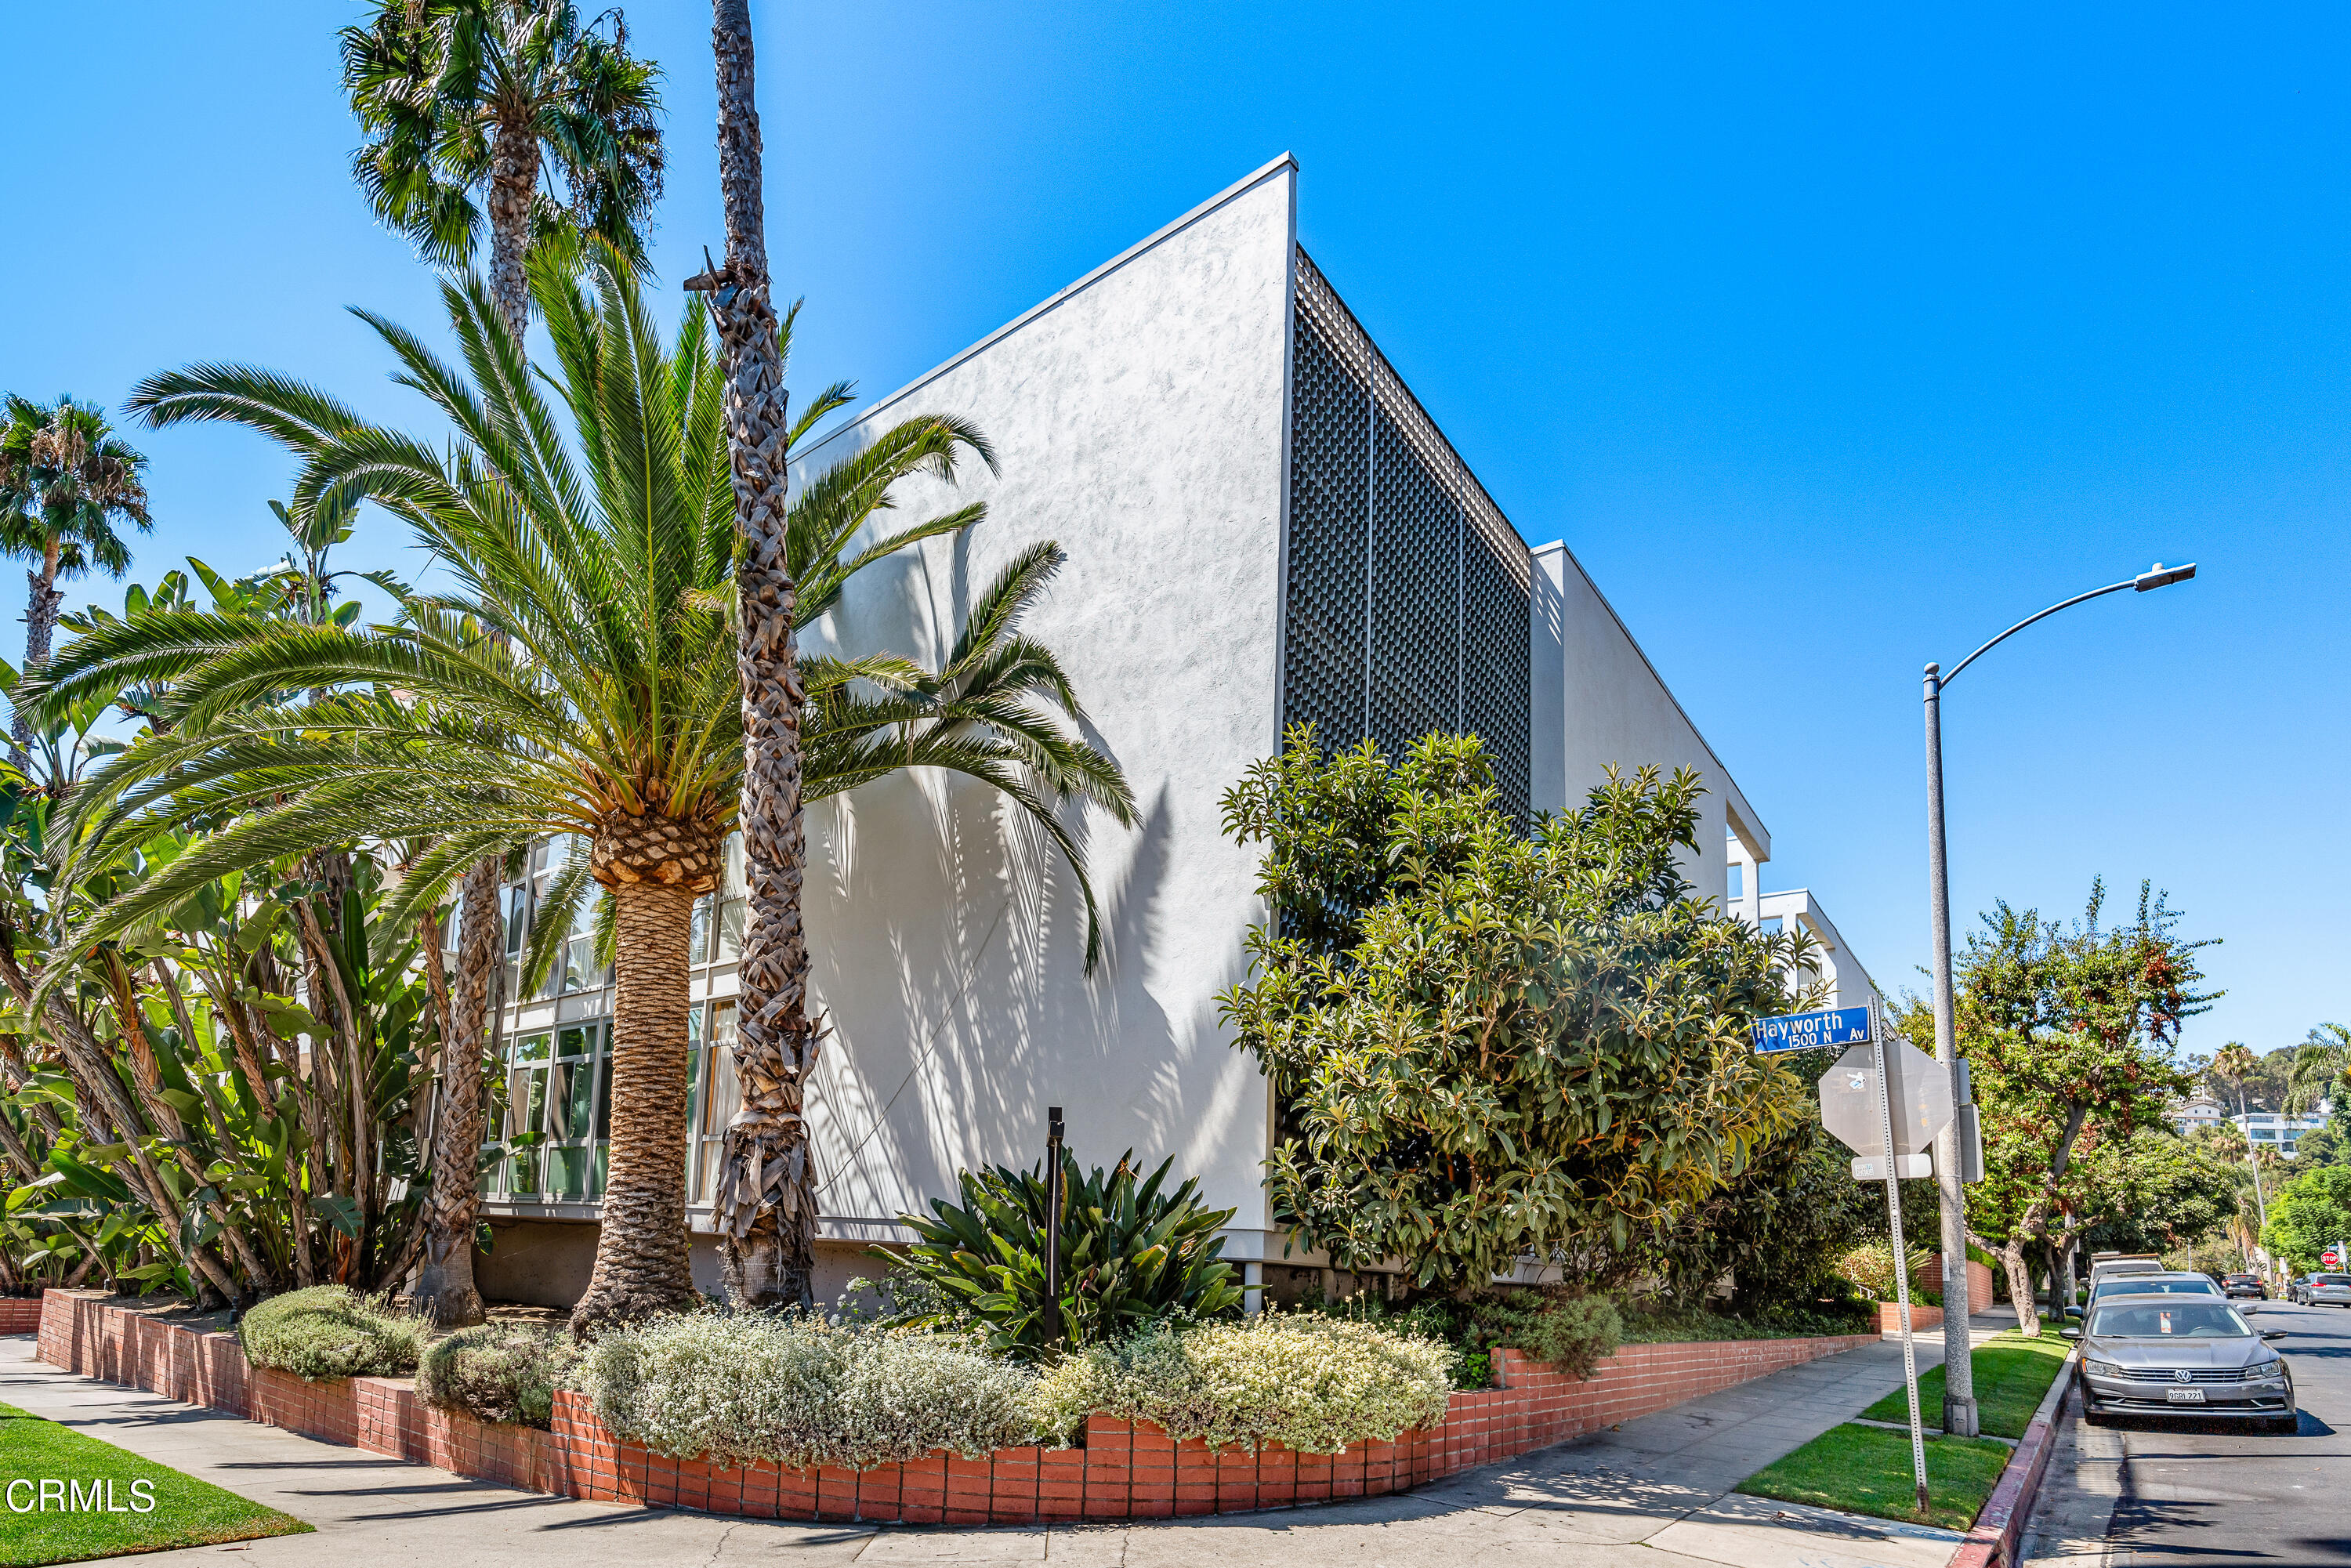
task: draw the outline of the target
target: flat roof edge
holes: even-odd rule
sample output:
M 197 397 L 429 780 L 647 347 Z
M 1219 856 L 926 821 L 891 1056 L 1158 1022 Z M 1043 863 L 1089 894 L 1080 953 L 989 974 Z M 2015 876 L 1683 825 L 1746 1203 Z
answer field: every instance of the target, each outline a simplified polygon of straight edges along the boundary
M 996 344 L 1214 212 L 1283 172 L 1297 172 L 1295 154 L 1286 151 L 1249 174 L 1205 201 L 921 375 L 869 404 L 867 408 L 826 434 L 809 447 L 800 461 Z

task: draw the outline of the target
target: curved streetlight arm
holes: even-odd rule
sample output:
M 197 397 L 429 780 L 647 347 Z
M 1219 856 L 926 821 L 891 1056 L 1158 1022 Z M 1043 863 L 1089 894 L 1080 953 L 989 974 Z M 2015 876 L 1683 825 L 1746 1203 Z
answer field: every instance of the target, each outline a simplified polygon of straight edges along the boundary
M 2083 593 L 2051 606 L 2016 623 L 1981 645 L 1939 679 L 1938 685 L 1947 686 L 1966 667 L 2000 643 L 2032 623 L 2065 609 L 2095 598 L 2137 586 L 2135 578 Z
M 1936 683 L 1938 687 L 1947 686 L 1964 669 L 1989 650 L 2022 629 L 2064 609 L 2106 594 L 2128 589 L 2145 591 L 2192 578 L 2197 570 L 2194 562 L 2172 569 L 2158 565 L 2128 580 L 2085 592 L 2051 606 L 2018 622 L 1982 644 L 1947 674 L 1941 674 Z

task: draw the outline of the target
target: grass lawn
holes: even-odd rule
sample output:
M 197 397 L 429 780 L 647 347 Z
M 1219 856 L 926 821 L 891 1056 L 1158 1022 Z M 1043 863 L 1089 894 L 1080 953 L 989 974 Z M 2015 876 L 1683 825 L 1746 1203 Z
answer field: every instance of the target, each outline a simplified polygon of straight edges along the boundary
M 1973 1349 L 1971 1360 L 1980 1429 L 1988 1434 L 2020 1439 L 2050 1385 L 2053 1381 L 2071 1345 L 2050 1330 L 2031 1341 L 2010 1330 Z M 1944 1390 L 1944 1369 L 1938 1364 L 1920 1378 L 1921 1415 L 1929 1427 L 1939 1423 Z M 1898 1388 L 1863 1413 L 1869 1419 L 1907 1423 L 1907 1396 Z
M 0 1568 L 17 1568 L 308 1531 L 310 1525 L 60 1425 L 0 1403 Z M 54 1487 L 44 1499 L 42 1480 L 70 1483 L 62 1494 Z M 70 1489 L 72 1482 L 85 1489 L 78 1500 Z M 152 1511 L 135 1511 L 152 1498 Z M 96 1502 L 97 1511 L 71 1506 Z
M 1740 1492 L 1849 1512 L 1964 1531 L 1971 1525 L 2007 1463 L 2011 1449 L 1990 1439 L 1931 1438 L 1925 1444 L 1931 1508 L 1923 1520 L 1916 1511 L 1914 1474 L 1907 1433 L 1847 1424 L 1834 1428 L 1740 1484 Z

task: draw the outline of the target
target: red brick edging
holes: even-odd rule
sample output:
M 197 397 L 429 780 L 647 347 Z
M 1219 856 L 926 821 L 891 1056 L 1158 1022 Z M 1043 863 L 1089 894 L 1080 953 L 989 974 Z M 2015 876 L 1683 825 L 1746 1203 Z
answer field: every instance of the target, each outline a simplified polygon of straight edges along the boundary
M 1090 1416 L 1081 1447 L 1005 1448 L 974 1460 L 944 1451 L 865 1471 L 787 1469 L 769 1462 L 737 1468 L 665 1458 L 613 1437 L 580 1394 L 559 1393 L 551 1431 L 487 1424 L 424 1404 L 405 1379 L 360 1378 L 310 1384 L 284 1372 L 248 1366 L 233 1333 L 201 1333 L 107 1304 L 94 1293 L 49 1291 L 39 1322 L 39 1358 L 53 1365 L 326 1439 L 518 1488 L 585 1499 L 778 1519 L 964 1524 L 1165 1518 L 1283 1507 L 1394 1492 L 1551 1445 L 1814 1359 L 1877 1342 L 1874 1334 L 1623 1346 L 1583 1381 L 1506 1350 L 1493 1352 L 1498 1389 L 1454 1394 L 1443 1423 L 1333 1456 L 1295 1453 L 1279 1445 L 1215 1450 L 1197 1439 L 1176 1440 L 1155 1424 Z
M 0 1298 L 0 1334 L 35 1333 L 38 1332 L 43 1306 L 42 1298 Z

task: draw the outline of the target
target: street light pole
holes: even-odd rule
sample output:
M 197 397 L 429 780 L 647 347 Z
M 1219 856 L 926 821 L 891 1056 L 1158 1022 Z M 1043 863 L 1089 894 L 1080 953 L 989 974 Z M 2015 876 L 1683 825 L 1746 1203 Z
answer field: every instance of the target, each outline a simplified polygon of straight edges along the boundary
M 1934 662 L 1925 665 L 1923 696 L 1927 756 L 1931 919 L 1934 956 L 1933 1009 L 1938 1059 L 1950 1078 L 1953 1105 L 1961 1103 L 1950 938 L 1940 715 L 1941 693 L 1970 664 L 2020 630 L 2066 608 L 2126 589 L 2142 592 L 2194 578 L 2195 564 L 2168 568 L 2158 562 L 2146 573 L 2064 600 L 2021 621 L 1975 650 L 1945 675 Z M 1958 1116 L 1935 1139 L 1934 1171 L 1940 1198 L 1946 1376 L 1943 1428 L 1947 1434 L 1972 1437 L 1979 1434 L 1979 1412 L 1973 1394 L 1969 1321 L 1971 1311 L 1967 1266 L 1966 1196 L 1959 1176 Z M 2060 1327 L 2064 1321 L 2052 1280 L 2052 1311 Z
M 1945 1385 L 1942 1427 L 1947 1435 L 1979 1436 L 1979 1416 L 1972 1384 L 1965 1190 L 1959 1179 L 1958 1113 L 1936 1137 L 1933 1155 L 1940 1213 Z M 1949 912 L 1939 702 L 1942 680 L 1937 663 L 1926 665 L 1924 704 L 1927 749 L 1931 922 L 1934 962 L 1933 1007 L 1937 1058 L 1950 1076 L 1954 1107 L 1959 1104 L 1958 1055 L 1950 946 Z

